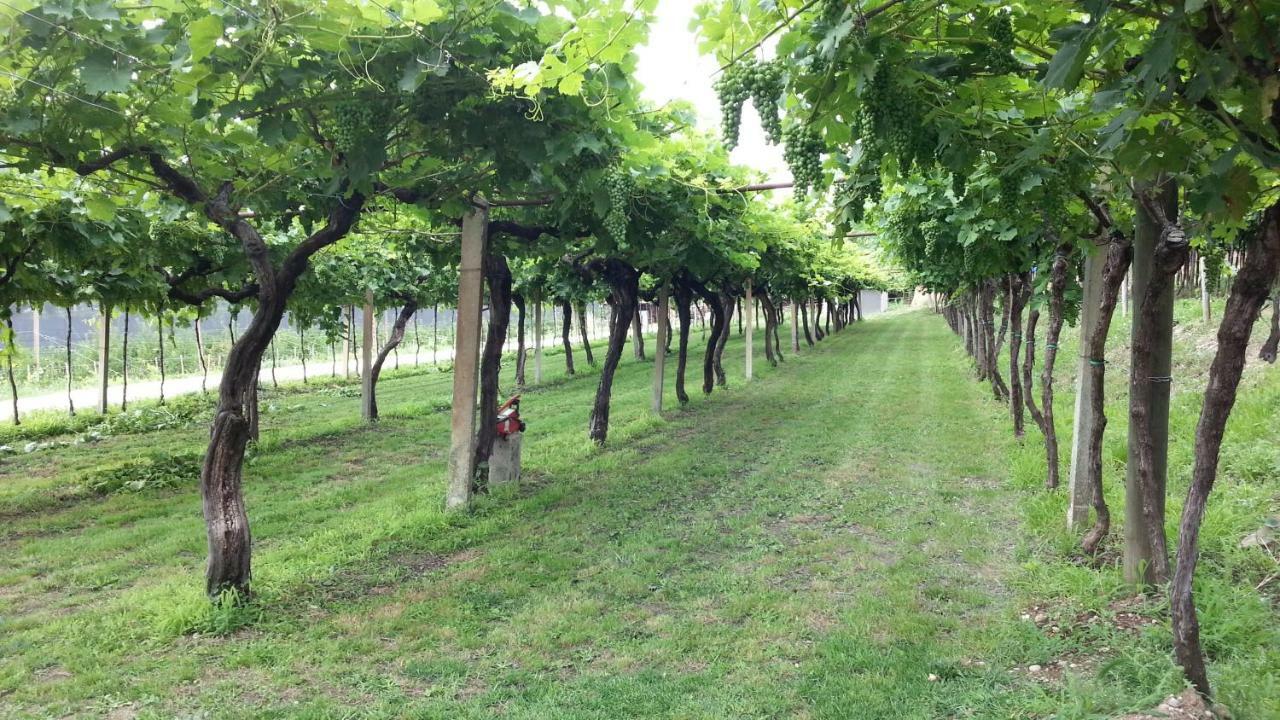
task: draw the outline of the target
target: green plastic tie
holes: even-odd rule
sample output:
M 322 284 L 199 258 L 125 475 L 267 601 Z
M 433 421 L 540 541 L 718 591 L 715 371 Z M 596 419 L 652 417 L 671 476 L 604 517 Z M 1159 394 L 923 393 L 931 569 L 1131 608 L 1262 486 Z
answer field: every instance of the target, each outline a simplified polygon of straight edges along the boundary
M 1045 348 L 1048 349 L 1053 349 L 1055 350 L 1059 348 L 1058 344 L 1054 343 L 1046 343 Z
M 1103 367 L 1106 363 L 1106 359 L 1100 359 L 1090 358 L 1088 361 L 1091 366 L 1098 367 Z

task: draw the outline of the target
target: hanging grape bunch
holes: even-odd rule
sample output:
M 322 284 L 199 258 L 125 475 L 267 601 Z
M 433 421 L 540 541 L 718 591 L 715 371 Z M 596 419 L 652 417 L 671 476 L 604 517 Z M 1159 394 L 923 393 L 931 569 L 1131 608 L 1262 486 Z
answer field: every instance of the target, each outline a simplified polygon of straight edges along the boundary
M 606 233 L 620 244 L 625 243 L 629 212 L 629 204 L 632 187 L 632 182 L 630 177 L 617 166 L 609 170 L 605 178 L 606 188 L 608 192 L 610 204 L 610 209 L 604 220 Z
M 804 125 L 795 125 L 785 131 L 784 138 L 784 157 L 792 173 L 795 184 L 795 192 L 798 197 L 803 198 L 809 190 L 819 187 L 822 181 L 822 162 L 821 158 L 823 147 L 822 142 L 815 131 Z
M 779 113 L 779 102 L 784 89 L 783 67 L 777 61 L 752 65 L 749 70 L 748 81 L 752 101 L 760 118 L 768 142 L 775 145 L 782 142 L 783 128 Z
M 326 133 L 335 153 L 343 156 L 357 152 L 370 144 L 383 142 L 390 128 L 391 110 L 387 102 L 371 98 L 359 98 L 340 102 L 334 106 L 331 120 L 326 129 Z
M 725 146 L 731 150 L 738 144 L 742 107 L 751 94 L 745 73 L 747 66 L 744 61 L 730 66 L 714 83 L 714 88 L 717 94 L 722 114 L 722 130 Z
M 1013 32 L 1010 11 L 1004 10 L 997 13 L 987 20 L 985 28 L 991 40 L 991 45 L 987 48 L 986 61 L 991 71 L 998 74 L 1010 73 L 1018 69 L 1018 64 L 1012 53 L 1015 42 L 1015 37 Z

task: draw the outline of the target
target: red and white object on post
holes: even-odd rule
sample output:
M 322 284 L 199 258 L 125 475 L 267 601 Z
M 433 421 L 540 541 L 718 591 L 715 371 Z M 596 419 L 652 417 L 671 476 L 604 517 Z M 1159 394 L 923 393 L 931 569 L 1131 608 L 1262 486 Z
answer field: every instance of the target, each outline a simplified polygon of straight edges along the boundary
M 526 429 L 526 424 L 521 418 L 519 413 L 520 395 L 516 394 L 509 399 L 498 409 L 496 424 L 496 432 L 499 437 L 507 437 L 522 432 Z

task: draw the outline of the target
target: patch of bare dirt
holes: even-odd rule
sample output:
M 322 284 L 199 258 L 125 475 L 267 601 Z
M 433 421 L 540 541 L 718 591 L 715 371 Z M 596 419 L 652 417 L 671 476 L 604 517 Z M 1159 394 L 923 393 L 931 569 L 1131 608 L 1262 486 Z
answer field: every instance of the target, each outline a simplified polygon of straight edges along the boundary
M 1210 708 L 1198 694 L 1192 689 L 1188 689 L 1178 695 L 1170 696 L 1163 701 L 1152 712 L 1128 714 L 1121 716 L 1115 720 L 1203 720 L 1229 716 L 1219 707 Z

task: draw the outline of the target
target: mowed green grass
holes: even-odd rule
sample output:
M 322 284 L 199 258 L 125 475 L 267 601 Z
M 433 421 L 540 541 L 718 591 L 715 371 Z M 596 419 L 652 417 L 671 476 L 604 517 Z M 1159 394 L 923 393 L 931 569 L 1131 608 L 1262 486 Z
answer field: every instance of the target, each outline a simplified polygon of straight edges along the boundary
M 111 438 L 100 443 L 9 457 L 0 468 L 0 717 L 425 718 L 811 717 L 815 718 L 1102 717 L 1147 707 L 1181 686 L 1158 605 L 1142 607 L 1157 623 L 1135 632 L 1112 624 L 1108 601 L 1123 596 L 1112 569 L 1080 568 L 1051 529 L 1062 497 L 1034 487 L 1036 442 L 1019 447 L 940 317 L 906 312 L 856 325 L 772 370 L 758 353 L 754 382 L 742 382 L 742 347 L 737 335 L 726 353 L 730 389 L 701 398 L 699 364 L 690 359 L 691 406 L 679 410 L 668 382 L 668 414 L 658 419 L 648 411 L 652 365 L 625 358 L 615 383 L 610 444 L 599 450 L 585 439 L 595 371 L 565 379 L 561 357 L 546 357 L 547 383 L 525 392 L 525 481 L 519 489 L 482 497 L 471 515 L 442 514 L 450 376 L 442 373 L 394 374 L 381 382 L 382 423 L 371 429 L 359 423 L 358 399 L 330 391 L 267 394 L 262 441 L 246 469 L 246 493 L 255 540 L 254 604 L 215 612 L 202 597 L 204 534 L 196 488 L 90 497 L 66 490 L 93 467 L 145 453 L 198 450 L 206 439 L 203 427 Z M 1221 664 L 1238 717 L 1258 717 L 1275 703 L 1273 655 L 1246 647 Z M 1095 606 L 1104 620 L 1069 633 L 1023 619 L 1032 604 L 1050 605 L 1055 617 Z M 1275 616 L 1260 606 L 1243 630 L 1276 634 Z M 1060 659 L 1080 662 L 1060 679 L 1027 672 Z

